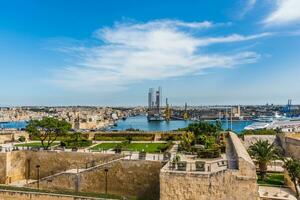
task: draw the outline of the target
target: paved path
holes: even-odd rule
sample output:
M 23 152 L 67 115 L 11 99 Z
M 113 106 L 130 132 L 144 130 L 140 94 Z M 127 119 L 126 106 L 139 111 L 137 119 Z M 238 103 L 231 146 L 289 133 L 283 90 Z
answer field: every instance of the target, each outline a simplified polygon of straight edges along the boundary
M 291 190 L 290 188 L 275 187 L 263 186 L 259 186 L 259 194 L 261 198 L 273 200 L 297 200 L 297 199 L 294 194 Z
M 234 154 L 234 151 L 233 146 L 229 138 L 226 138 L 226 157 L 228 161 L 228 168 L 231 169 L 238 169 L 238 166 L 236 158 Z

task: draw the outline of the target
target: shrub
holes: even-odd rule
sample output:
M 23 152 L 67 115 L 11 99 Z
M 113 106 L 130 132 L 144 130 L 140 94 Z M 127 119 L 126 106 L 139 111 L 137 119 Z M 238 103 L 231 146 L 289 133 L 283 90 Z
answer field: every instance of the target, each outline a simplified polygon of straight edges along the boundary
M 128 140 L 129 137 L 133 138 L 132 139 L 132 141 L 153 141 L 155 136 L 154 134 L 148 134 L 138 133 L 134 134 L 118 133 L 97 133 L 99 134 L 95 134 L 95 140 L 102 141 L 123 141 Z
M 25 142 L 26 138 L 24 136 L 20 136 L 18 139 L 19 142 Z
M 246 130 L 242 132 L 242 135 L 275 135 L 277 134 L 276 130 L 270 129 L 261 129 L 257 130 Z
M 161 152 L 165 152 L 172 146 L 172 142 L 170 140 L 169 142 L 163 145 L 158 147 L 158 148 L 160 151 Z
M 201 148 L 203 149 L 199 149 L 197 153 L 198 158 L 219 158 L 221 156 L 221 152 L 220 148 L 215 148 L 209 149 Z

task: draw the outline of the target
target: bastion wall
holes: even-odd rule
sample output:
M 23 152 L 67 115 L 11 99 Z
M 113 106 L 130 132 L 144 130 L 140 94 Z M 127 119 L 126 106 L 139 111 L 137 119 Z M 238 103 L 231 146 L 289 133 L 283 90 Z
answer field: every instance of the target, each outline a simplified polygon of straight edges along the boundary
M 233 132 L 228 135 L 230 142 L 233 146 L 234 156 L 238 163 L 238 169 L 227 169 L 227 170 L 214 173 L 206 174 L 199 172 L 187 172 L 171 171 L 162 169 L 160 175 L 160 200 L 181 200 L 185 199 L 194 200 L 212 200 L 210 199 L 219 200 L 259 200 L 258 187 L 256 180 L 256 171 L 255 166 L 245 148 L 237 136 Z
M 80 168 L 84 168 L 111 160 L 120 157 L 112 154 L 89 153 L 77 152 L 73 152 L 39 151 L 14 151 L 12 152 L 0 153 L 0 183 L 4 184 L 26 179 L 37 179 L 37 170 L 36 166 L 39 165 L 40 175 L 41 178 L 58 173 L 59 172 L 79 167 Z
M 40 183 L 40 188 L 50 190 L 64 190 L 84 192 L 105 193 L 106 187 L 106 178 L 105 169 L 108 169 L 107 176 L 107 193 L 123 196 L 130 196 L 145 200 L 150 199 L 152 200 L 159 199 L 159 173 L 163 163 L 156 161 L 134 160 L 124 160 L 122 159 L 117 161 L 87 170 L 76 173 L 65 173 L 48 177 L 41 180 Z M 33 183 L 28 185 L 35 188 L 38 183 Z

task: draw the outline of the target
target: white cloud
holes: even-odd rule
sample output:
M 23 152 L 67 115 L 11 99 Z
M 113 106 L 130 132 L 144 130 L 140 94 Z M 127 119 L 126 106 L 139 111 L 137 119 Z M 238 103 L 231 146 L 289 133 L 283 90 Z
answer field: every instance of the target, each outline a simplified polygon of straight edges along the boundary
M 255 0 L 247 0 L 245 5 L 244 1 L 245 3 L 245 0 L 243 0 L 244 9 L 241 10 L 240 17 L 242 17 L 247 14 L 250 10 L 252 10 L 255 5 L 257 1 Z
M 288 24 L 294 22 L 300 22 L 300 0 L 274 0 L 274 2 L 276 2 L 275 10 L 263 21 L 266 25 L 277 25 Z
M 123 88 L 130 84 L 137 83 L 147 80 L 160 80 L 169 78 L 203 73 L 204 70 L 211 68 L 230 68 L 237 65 L 253 63 L 259 59 L 260 55 L 254 52 L 247 51 L 228 54 L 224 52 L 220 53 L 204 53 L 205 48 L 215 44 L 247 41 L 256 39 L 270 35 L 270 33 L 265 33 L 254 35 L 246 36 L 235 34 L 219 37 L 213 37 L 203 36 L 202 29 L 210 28 L 214 26 L 211 22 L 197 22 L 187 23 L 182 21 L 172 20 L 158 20 L 146 23 L 118 23 L 111 27 L 107 27 L 97 30 L 93 35 L 102 43 L 92 46 L 84 46 L 80 45 L 69 47 L 61 47 L 62 51 L 66 52 L 72 55 L 77 55 L 76 61 L 57 73 L 53 81 L 62 86 L 74 88 L 85 88 L 103 90 L 113 90 Z M 201 34 L 194 34 L 199 30 Z

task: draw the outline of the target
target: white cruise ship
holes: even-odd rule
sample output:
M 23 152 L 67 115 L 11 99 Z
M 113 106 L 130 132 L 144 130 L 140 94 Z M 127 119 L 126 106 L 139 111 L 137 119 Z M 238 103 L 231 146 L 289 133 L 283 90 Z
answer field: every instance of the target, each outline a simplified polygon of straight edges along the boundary
M 295 130 L 300 130 L 300 119 L 299 117 L 291 118 L 284 116 L 280 115 L 277 113 L 276 112 L 274 116 L 262 116 L 258 118 L 253 120 L 255 122 L 249 125 L 244 128 L 246 130 L 269 129 L 276 129 L 278 128 L 284 130 L 282 129 Z
M 270 123 L 264 122 L 254 122 L 254 123 L 245 127 L 244 130 L 251 130 L 264 129 L 268 128 L 270 125 Z

